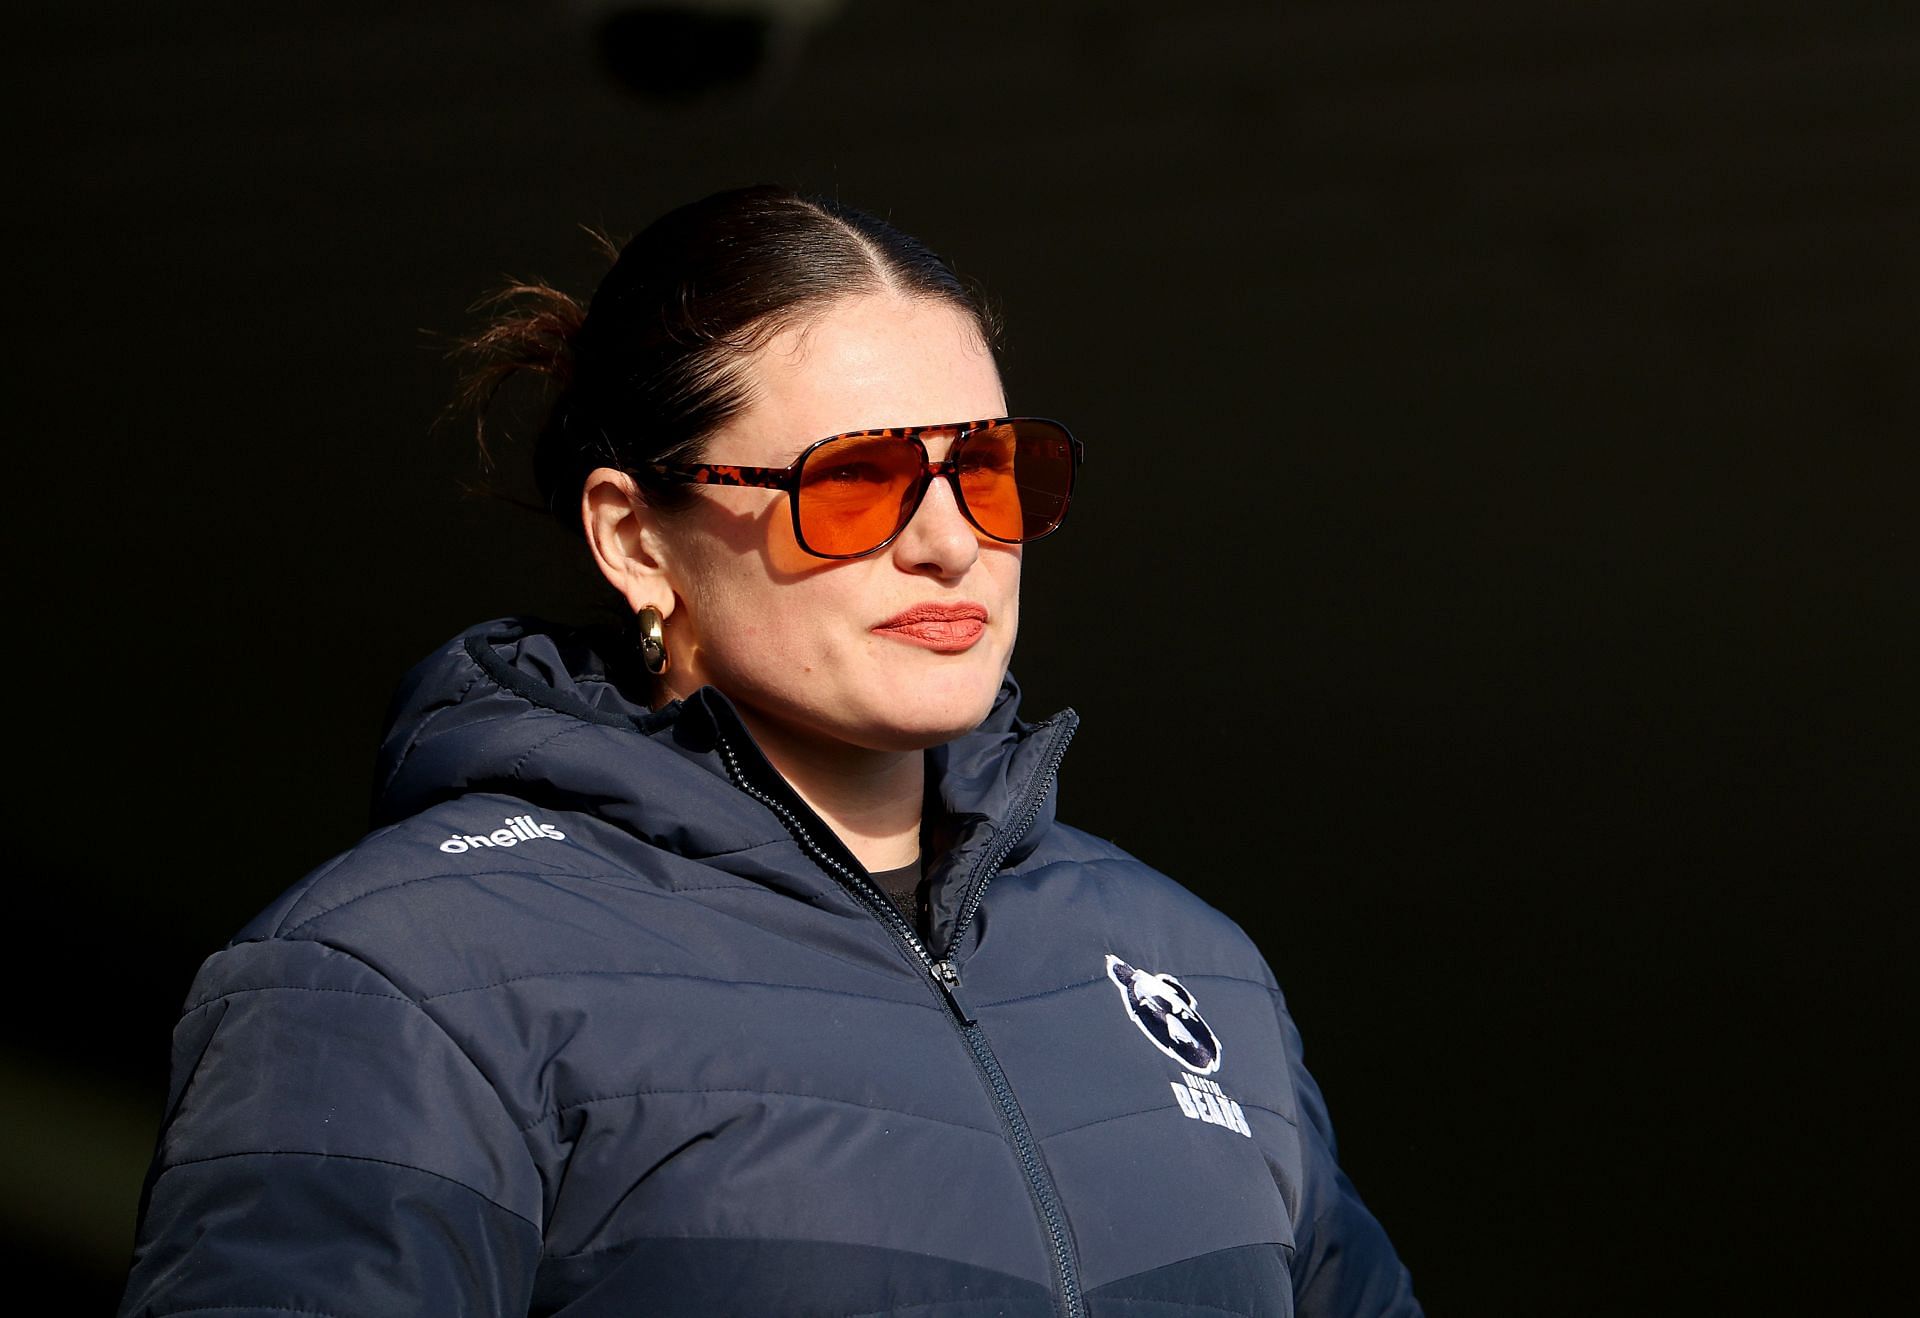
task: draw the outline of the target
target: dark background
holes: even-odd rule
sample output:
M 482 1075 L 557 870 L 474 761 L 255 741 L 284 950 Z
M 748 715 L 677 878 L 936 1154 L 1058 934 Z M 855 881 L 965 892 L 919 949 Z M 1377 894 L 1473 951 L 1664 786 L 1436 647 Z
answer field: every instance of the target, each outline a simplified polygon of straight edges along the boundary
M 398 674 L 455 629 L 506 612 L 582 615 L 599 597 L 565 538 L 503 502 L 461 494 L 480 474 L 461 428 L 429 431 L 454 379 L 441 354 L 474 298 L 510 273 L 588 293 L 603 266 L 576 223 L 628 235 L 667 207 L 745 181 L 789 181 L 888 215 L 986 285 L 1006 312 L 1012 405 L 1069 419 L 1090 455 L 1069 533 L 1029 553 L 1020 674 L 1034 715 L 1071 702 L 1086 719 L 1065 774 L 1065 814 L 1171 873 L 1244 923 L 1279 972 L 1340 1128 L 1344 1159 L 1437 1314 L 1862 1312 L 1907 1245 L 1916 811 L 1915 246 L 1920 9 L 1800 3 L 930 3 L 828 2 L 812 26 L 637 19 L 604 54 L 589 4 L 261 4 L 23 4 L 11 18 L 16 117 L 7 327 L 15 540 L 10 1028 L 0 1058 L 0 1206 L 11 1276 L 56 1287 L 63 1312 L 106 1311 L 117 1294 L 165 1083 L 167 1030 L 199 961 L 292 879 L 360 835 L 381 709 Z

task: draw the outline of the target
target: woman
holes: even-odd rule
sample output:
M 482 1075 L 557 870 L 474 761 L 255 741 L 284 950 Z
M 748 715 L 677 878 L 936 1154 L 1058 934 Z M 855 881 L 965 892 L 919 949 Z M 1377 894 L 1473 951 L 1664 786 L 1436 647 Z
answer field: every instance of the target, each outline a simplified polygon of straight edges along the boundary
M 1022 722 L 1007 668 L 1016 633 L 1023 547 L 1061 524 L 1081 449 L 1057 422 L 1008 418 L 986 316 L 938 257 L 872 216 L 778 188 L 712 196 L 662 218 L 625 248 L 584 315 L 549 289 L 483 336 L 482 392 L 516 368 L 548 372 L 561 385 L 535 459 L 541 486 L 637 622 L 621 637 L 508 619 L 469 630 L 409 676 L 382 749 L 375 832 L 291 890 L 203 967 L 176 1035 L 173 1085 L 123 1313 L 593 1315 L 1240 1315 L 1417 1313 L 1403 1268 L 1335 1163 L 1327 1118 L 1269 969 L 1235 924 L 1120 850 L 1053 820 L 1053 782 L 1076 716 Z

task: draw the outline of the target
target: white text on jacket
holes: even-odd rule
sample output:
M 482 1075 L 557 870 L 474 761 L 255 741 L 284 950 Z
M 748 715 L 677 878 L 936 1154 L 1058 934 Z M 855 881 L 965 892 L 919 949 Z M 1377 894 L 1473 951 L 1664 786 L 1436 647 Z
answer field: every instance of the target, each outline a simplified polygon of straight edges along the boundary
M 1188 1075 L 1181 1081 L 1169 1082 L 1181 1110 L 1186 1117 L 1227 1128 L 1251 1138 L 1251 1132 L 1240 1104 L 1226 1096 L 1217 1084 L 1203 1077 Z
M 531 817 L 523 815 L 502 820 L 505 826 L 482 835 L 470 835 L 454 834 L 439 845 L 440 851 L 451 854 L 459 854 L 478 847 L 513 847 L 521 842 L 545 839 L 564 840 L 565 834 L 552 825 L 538 822 Z

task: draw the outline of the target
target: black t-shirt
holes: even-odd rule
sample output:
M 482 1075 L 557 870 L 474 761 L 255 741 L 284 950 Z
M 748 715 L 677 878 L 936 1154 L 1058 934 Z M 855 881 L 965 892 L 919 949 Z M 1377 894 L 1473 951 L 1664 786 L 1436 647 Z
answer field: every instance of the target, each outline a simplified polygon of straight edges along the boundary
M 919 923 L 917 911 L 917 890 L 923 876 L 921 861 L 917 859 L 908 865 L 894 869 L 871 872 L 871 877 L 904 916 L 910 926 L 918 931 Z

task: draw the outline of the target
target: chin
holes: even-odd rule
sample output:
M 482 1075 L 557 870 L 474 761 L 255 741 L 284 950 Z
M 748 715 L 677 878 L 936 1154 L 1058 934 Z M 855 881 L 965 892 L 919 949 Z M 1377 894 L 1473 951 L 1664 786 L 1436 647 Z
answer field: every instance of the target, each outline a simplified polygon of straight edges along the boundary
M 917 680 L 886 683 L 881 689 L 894 693 L 880 705 L 867 745 L 874 749 L 897 750 L 923 749 L 940 745 L 971 732 L 989 713 L 1000 688 L 1002 672 L 998 667 L 990 672 L 951 673 L 929 681 L 923 673 Z
M 991 706 L 990 700 L 976 707 L 970 705 L 959 711 L 923 708 L 912 712 L 904 718 L 900 709 L 890 710 L 884 718 L 875 722 L 859 740 L 873 750 L 922 750 L 947 743 L 972 731 L 984 718 Z
M 930 749 L 950 742 L 973 730 L 978 720 L 961 725 L 937 725 L 929 723 L 906 726 L 895 724 L 874 728 L 859 740 L 870 750 L 891 751 L 909 751 Z

